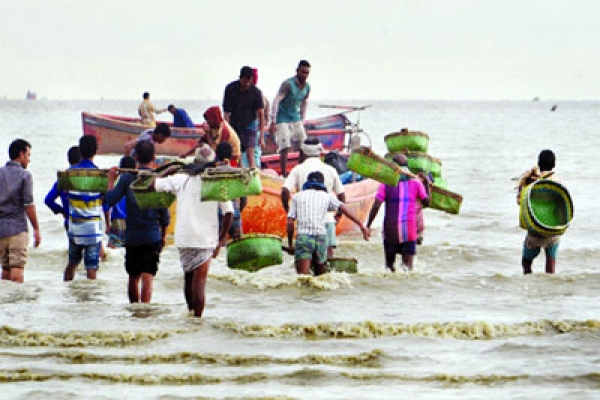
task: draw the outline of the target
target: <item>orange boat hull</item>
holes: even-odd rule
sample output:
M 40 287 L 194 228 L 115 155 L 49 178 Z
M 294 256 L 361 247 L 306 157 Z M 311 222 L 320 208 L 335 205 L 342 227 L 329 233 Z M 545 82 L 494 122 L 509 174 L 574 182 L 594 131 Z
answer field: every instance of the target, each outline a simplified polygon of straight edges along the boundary
M 287 217 L 281 202 L 281 189 L 284 181 L 281 177 L 264 174 L 261 174 L 263 189 L 261 196 L 252 196 L 248 198 L 248 203 L 242 214 L 243 233 L 267 233 L 287 237 L 286 227 Z M 367 179 L 362 181 L 350 184 L 344 186 L 346 199 L 345 205 L 360 221 L 366 221 L 376 193 L 379 183 L 371 179 Z M 343 217 L 338 225 L 336 230 L 338 235 L 359 230 L 358 226 L 347 218 Z

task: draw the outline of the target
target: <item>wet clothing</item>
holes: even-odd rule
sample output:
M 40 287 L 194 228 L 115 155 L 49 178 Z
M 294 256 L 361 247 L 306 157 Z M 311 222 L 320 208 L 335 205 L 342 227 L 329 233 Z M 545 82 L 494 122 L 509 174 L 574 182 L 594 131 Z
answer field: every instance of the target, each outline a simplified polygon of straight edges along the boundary
M 76 245 L 87 246 L 101 242 L 103 236 L 102 223 L 102 219 L 103 211 L 108 210 L 108 206 L 103 206 L 103 202 L 101 194 L 97 192 L 92 192 L 68 191 L 69 207 L 69 219 L 68 234 L 71 241 Z M 99 169 L 91 160 L 85 159 L 78 163 L 69 169 Z
M 11 160 L 7 162 L 5 166 L 0 169 L 0 238 L 9 237 L 24 232 L 28 232 L 26 212 L 26 207 L 34 205 L 33 192 L 33 179 L 31 173 L 24 168 L 20 163 Z
M 427 192 L 421 181 L 417 179 L 401 179 L 395 187 L 382 184 L 379 187 L 376 195 L 376 199 L 385 203 L 385 213 L 382 232 L 384 242 L 392 242 L 399 243 L 417 241 L 417 221 L 416 204 L 418 200 L 425 200 L 427 197 Z
M 116 186 L 105 194 L 105 200 L 109 206 L 116 206 L 124 197 L 126 202 L 126 231 L 125 240 L 126 246 L 139 246 L 146 245 L 162 241 L 162 227 L 166 228 L 171 220 L 168 208 L 152 209 L 140 209 L 136 202 L 134 194 L 130 187 L 131 183 L 137 179 L 137 175 L 132 173 L 125 173 L 119 177 Z

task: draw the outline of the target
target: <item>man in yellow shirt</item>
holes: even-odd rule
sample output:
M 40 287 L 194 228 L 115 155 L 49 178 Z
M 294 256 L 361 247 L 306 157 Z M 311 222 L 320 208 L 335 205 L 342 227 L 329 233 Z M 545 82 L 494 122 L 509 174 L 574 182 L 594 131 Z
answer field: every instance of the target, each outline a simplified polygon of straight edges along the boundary
M 143 96 L 143 100 L 138 107 L 138 114 L 142 120 L 142 123 L 155 128 L 156 124 L 154 113 L 159 114 L 166 111 L 166 109 L 156 109 L 152 102 L 150 100 L 150 95 L 148 92 L 144 92 Z

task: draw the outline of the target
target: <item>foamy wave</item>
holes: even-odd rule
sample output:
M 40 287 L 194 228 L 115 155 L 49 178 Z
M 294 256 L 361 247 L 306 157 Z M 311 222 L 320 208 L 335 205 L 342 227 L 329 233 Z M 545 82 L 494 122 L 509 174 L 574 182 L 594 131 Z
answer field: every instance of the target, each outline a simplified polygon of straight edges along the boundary
M 93 346 L 105 347 L 133 345 L 147 343 L 168 338 L 172 335 L 177 334 L 190 332 L 191 330 L 176 329 L 171 331 L 109 332 L 96 331 L 84 332 L 50 333 L 34 332 L 26 330 L 16 329 L 9 326 L 2 326 L 0 329 L 0 346 L 12 346 L 16 347 L 23 346 L 29 347 L 44 346 L 72 347 Z
M 153 364 L 200 364 L 234 366 L 279 365 L 315 365 L 375 367 L 380 367 L 382 363 L 383 351 L 375 349 L 371 351 L 347 355 L 310 354 L 297 357 L 277 357 L 266 355 L 251 355 L 247 356 L 241 355 L 182 352 L 170 354 L 150 354 L 140 355 L 130 354 L 124 355 L 98 354 L 76 351 L 62 351 L 46 352 L 37 354 L 7 353 L 3 352 L 1 356 L 9 356 L 13 358 L 30 359 L 59 359 L 62 365 L 66 362 L 74 364 L 103 364 L 110 363 L 144 365 Z
M 527 374 L 491 374 L 461 375 L 440 373 L 428 375 L 412 375 L 400 373 L 389 373 L 351 372 L 324 370 L 316 368 L 303 368 L 298 370 L 286 373 L 253 373 L 230 376 L 216 376 L 197 373 L 191 374 L 131 374 L 84 372 L 80 373 L 72 372 L 52 372 L 23 369 L 8 371 L 0 371 L 0 383 L 60 380 L 84 380 L 100 382 L 119 383 L 142 385 L 198 385 L 232 383 L 240 384 L 275 381 L 288 382 L 327 382 L 343 380 L 352 381 L 360 381 L 365 384 L 387 382 L 421 382 L 447 384 L 474 384 L 484 386 L 496 385 L 519 381 L 543 382 L 547 383 L 552 382 L 561 383 L 568 382 L 595 387 L 600 381 L 600 373 L 589 373 L 570 376 L 535 376 Z
M 341 273 L 330 273 L 319 276 L 293 275 L 285 275 L 263 274 L 240 272 L 236 273 L 211 277 L 220 281 L 227 282 L 239 287 L 244 287 L 251 286 L 262 290 L 295 287 L 308 287 L 326 290 L 335 290 L 352 287 L 352 280 L 349 274 Z
M 368 321 L 356 323 L 325 323 L 301 325 L 302 324 L 266 325 L 253 324 L 245 325 L 239 325 L 233 322 L 215 324 L 216 328 L 235 332 L 244 336 L 257 337 L 284 337 L 325 338 L 367 338 L 387 336 L 413 335 L 418 336 L 470 340 L 482 340 L 503 337 L 524 336 L 546 334 L 558 334 L 581 331 L 600 332 L 600 320 L 593 320 L 579 321 L 567 320 L 557 321 L 543 320 L 535 322 L 527 322 L 516 324 L 495 324 L 482 321 L 468 322 L 425 323 L 409 324 L 393 324 Z

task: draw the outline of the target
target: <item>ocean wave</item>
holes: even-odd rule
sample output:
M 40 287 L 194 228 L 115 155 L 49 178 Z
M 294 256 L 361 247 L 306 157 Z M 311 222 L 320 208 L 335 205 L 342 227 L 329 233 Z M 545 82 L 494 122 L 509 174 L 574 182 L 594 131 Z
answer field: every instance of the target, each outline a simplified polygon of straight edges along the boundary
M 319 276 L 313 276 L 292 274 L 286 275 L 248 273 L 246 272 L 237 272 L 232 274 L 211 276 L 211 279 L 229 283 L 235 286 L 242 287 L 252 287 L 263 290 L 266 289 L 275 289 L 295 287 L 306 287 L 327 290 L 334 290 L 352 287 L 352 280 L 348 274 L 335 272 L 326 274 Z
M 188 374 L 132 374 L 85 372 L 53 372 L 24 369 L 0 371 L 0 383 L 6 383 L 59 380 L 85 380 L 98 382 L 119 383 L 141 385 L 201 385 L 230 383 L 243 384 L 277 381 L 289 383 L 302 383 L 309 382 L 313 384 L 326 383 L 343 380 L 350 382 L 359 381 L 363 384 L 405 382 L 461 385 L 468 384 L 474 384 L 484 386 L 495 386 L 520 381 L 528 381 L 532 383 L 554 384 L 577 383 L 581 389 L 584 384 L 595 388 L 600 382 L 600 373 L 586 373 L 568 376 L 558 375 L 539 376 L 527 374 L 485 374 L 463 375 L 440 373 L 428 375 L 413 375 L 401 373 L 379 372 L 353 372 L 325 370 L 318 368 L 303 368 L 291 372 L 283 373 L 265 373 L 259 372 L 229 376 L 217 376 L 198 373 Z
M 7 325 L 0 327 L 0 346 L 25 347 L 51 346 L 64 347 L 81 347 L 86 346 L 107 347 L 137 345 L 166 339 L 173 335 L 191 332 L 195 330 L 189 329 L 176 329 L 168 331 L 140 331 L 136 332 L 132 331 L 116 332 L 92 331 L 87 332 L 79 331 L 45 333 L 13 328 Z
M 484 340 L 520 336 L 535 336 L 545 334 L 560 334 L 583 331 L 589 331 L 596 332 L 600 331 L 600 320 L 587 320 L 583 321 L 567 320 L 556 321 L 548 320 L 543 320 L 513 324 L 495 324 L 482 321 L 468 322 L 423 323 L 409 324 L 400 323 L 396 324 L 367 321 L 355 323 L 333 323 L 266 325 L 254 324 L 240 325 L 234 322 L 215 323 L 215 328 L 230 331 L 248 337 L 300 337 L 308 339 L 333 339 L 366 338 L 412 335 L 416 336 L 468 340 Z
M 95 354 L 87 352 L 73 351 L 56 351 L 33 354 L 2 352 L 0 356 L 16 359 L 59 359 L 61 363 L 82 364 L 105 364 L 110 363 L 144 365 L 157 364 L 200 364 L 230 366 L 284 365 L 321 365 L 355 367 L 382 367 L 383 351 L 376 349 L 371 351 L 348 355 L 330 354 L 309 354 L 297 357 L 276 357 L 268 355 L 241 355 L 182 352 L 167 354 L 147 354 L 143 355 L 133 354 L 124 355 L 106 354 Z

